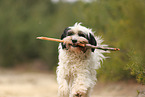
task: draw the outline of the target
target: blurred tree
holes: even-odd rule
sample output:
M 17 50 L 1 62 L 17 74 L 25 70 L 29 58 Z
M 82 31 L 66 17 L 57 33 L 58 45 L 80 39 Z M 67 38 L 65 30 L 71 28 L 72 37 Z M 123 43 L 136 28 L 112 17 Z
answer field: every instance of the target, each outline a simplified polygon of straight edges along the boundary
M 59 38 L 65 27 L 73 25 L 76 22 L 82 22 L 84 26 L 94 29 L 92 30 L 97 32 L 94 34 L 104 37 L 104 42 L 110 46 L 114 47 L 118 47 L 122 50 L 118 52 L 113 52 L 110 54 L 105 55 L 111 58 L 106 59 L 101 67 L 98 71 L 99 78 L 103 80 L 113 80 L 113 81 L 125 79 L 132 78 L 131 74 L 136 77 L 138 81 L 144 83 L 145 66 L 144 63 L 145 55 L 143 52 L 145 49 L 144 39 L 145 33 L 144 34 L 145 28 L 145 1 L 143 0 L 92 0 L 92 2 L 83 2 L 83 0 L 79 0 L 76 2 L 71 3 L 65 2 L 61 0 L 59 2 L 55 3 L 50 0 L 7 0 L 9 1 L 4 0 L 0 0 L 0 30 L 1 28 L 0 37 L 0 66 L 11 67 L 21 63 L 33 61 L 38 59 L 49 65 L 47 66 L 51 69 L 55 68 L 57 64 L 57 55 L 58 57 L 57 51 L 58 43 L 51 42 L 47 42 L 34 39 L 38 36 L 47 36 L 52 37 Z

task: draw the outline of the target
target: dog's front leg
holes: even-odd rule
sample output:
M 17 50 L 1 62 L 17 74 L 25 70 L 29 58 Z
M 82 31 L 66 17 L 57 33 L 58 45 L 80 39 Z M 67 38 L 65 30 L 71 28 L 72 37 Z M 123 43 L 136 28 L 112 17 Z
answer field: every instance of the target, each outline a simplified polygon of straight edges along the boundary
M 68 81 L 65 76 L 64 74 L 63 76 L 63 74 L 59 72 L 59 71 L 58 69 L 57 75 L 57 79 L 59 87 L 58 88 L 58 97 L 69 97 L 69 92 Z
M 65 79 L 61 79 L 59 82 L 58 93 L 58 97 L 69 97 L 69 90 L 67 81 Z
M 59 83 L 58 92 L 58 97 L 69 97 L 69 92 L 68 85 L 65 79 L 62 79 L 62 81 L 60 85 Z
M 77 76 L 77 78 L 75 78 L 73 83 L 71 91 L 72 93 L 71 92 L 72 96 L 73 97 L 89 97 L 89 93 L 88 93 L 90 90 L 90 88 L 88 84 L 89 84 L 88 80 L 89 81 L 87 77 L 86 79 L 86 76 L 82 74 L 82 75 Z

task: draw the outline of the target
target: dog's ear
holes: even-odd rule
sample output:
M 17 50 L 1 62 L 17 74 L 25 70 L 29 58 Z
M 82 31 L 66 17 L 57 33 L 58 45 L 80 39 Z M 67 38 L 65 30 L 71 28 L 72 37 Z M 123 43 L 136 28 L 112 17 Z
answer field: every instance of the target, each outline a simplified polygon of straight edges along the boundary
M 67 31 L 71 29 L 68 27 L 66 28 L 65 29 L 62 35 L 61 36 L 61 40 L 67 36 Z M 62 49 L 66 48 L 66 45 L 62 43 L 61 42 L 62 48 Z
M 71 29 L 68 27 L 66 28 L 65 29 L 62 35 L 61 34 L 61 39 L 65 38 L 67 35 L 67 31 Z
M 89 32 L 88 37 L 89 44 L 96 46 L 97 44 L 95 37 L 90 33 Z M 93 53 L 95 49 L 92 48 L 93 49 L 91 49 Z

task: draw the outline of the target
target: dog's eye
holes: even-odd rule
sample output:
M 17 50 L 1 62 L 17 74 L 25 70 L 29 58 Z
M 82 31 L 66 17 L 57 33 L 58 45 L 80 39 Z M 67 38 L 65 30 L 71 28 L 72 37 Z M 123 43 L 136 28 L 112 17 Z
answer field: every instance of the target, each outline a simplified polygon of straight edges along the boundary
M 68 31 L 68 36 L 70 36 L 74 34 L 71 30 L 69 33 Z
M 78 35 L 82 37 L 86 37 L 86 36 L 83 32 L 79 32 Z

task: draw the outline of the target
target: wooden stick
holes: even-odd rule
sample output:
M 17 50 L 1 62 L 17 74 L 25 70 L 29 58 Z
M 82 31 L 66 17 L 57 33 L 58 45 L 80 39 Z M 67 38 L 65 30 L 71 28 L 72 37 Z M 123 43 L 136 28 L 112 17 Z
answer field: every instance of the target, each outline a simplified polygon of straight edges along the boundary
M 98 49 L 108 51 L 106 50 L 115 51 L 119 51 L 121 49 L 117 48 L 107 48 L 95 46 L 90 44 L 86 44 L 78 43 L 79 46 L 90 48 Z M 52 41 L 61 42 L 65 42 L 63 40 L 52 38 L 42 37 L 38 37 L 35 39 L 39 39 Z
M 107 50 L 114 51 L 119 51 L 121 49 L 117 48 L 108 48 L 95 46 L 90 44 L 86 44 L 86 47 L 89 48 L 99 49 L 107 51 Z
M 42 37 L 38 37 L 35 39 L 39 39 L 52 41 L 61 42 L 65 42 L 63 40 L 52 38 Z

